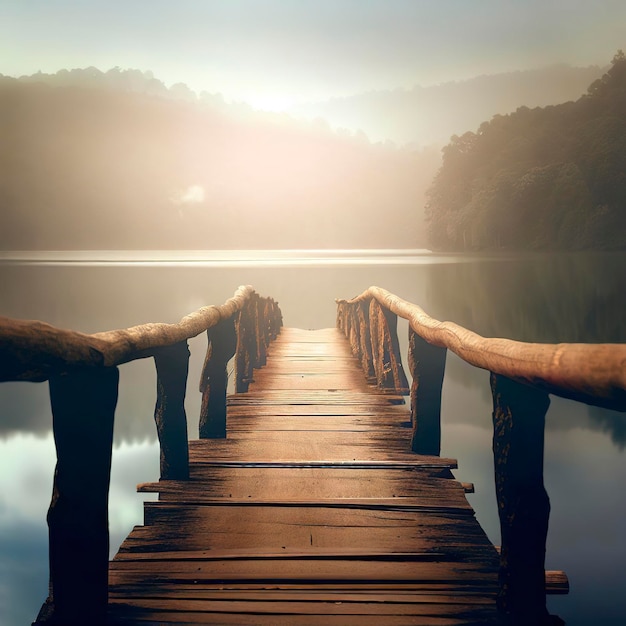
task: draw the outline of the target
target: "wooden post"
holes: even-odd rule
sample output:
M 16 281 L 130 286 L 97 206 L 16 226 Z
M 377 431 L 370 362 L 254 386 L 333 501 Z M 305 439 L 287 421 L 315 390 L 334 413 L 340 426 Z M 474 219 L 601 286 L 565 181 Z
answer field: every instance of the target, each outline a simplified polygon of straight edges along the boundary
M 240 311 L 236 325 L 237 343 L 235 362 L 236 388 L 236 393 L 244 393 L 248 391 L 249 384 L 253 381 L 253 372 L 255 364 L 256 352 L 256 345 L 254 336 L 255 330 L 255 325 L 250 302 L 248 301 Z
M 262 298 L 262 310 L 263 338 L 266 351 L 266 354 L 272 338 L 271 336 L 272 318 L 272 304 L 270 298 Z
M 411 445 L 412 451 L 420 454 L 440 456 L 441 447 L 441 397 L 447 350 L 427 342 L 409 326 L 409 350 L 408 357 L 412 380 L 410 395 L 413 431 Z
M 361 350 L 360 327 L 357 310 L 359 304 L 349 305 L 348 313 L 349 325 L 348 337 L 353 355 L 361 362 Z
M 345 306 L 345 302 L 337 302 L 336 321 L 336 328 L 343 332 L 343 314 Z
M 376 300 L 372 298 L 369 308 L 370 330 L 374 368 L 379 389 L 405 395 L 409 393 L 408 383 L 402 366 L 397 335 L 397 315 L 381 306 Z
M 55 472 L 52 499 L 47 518 L 49 528 L 50 596 L 37 621 L 42 620 L 44 612 L 49 622 L 70 625 L 101 624 L 105 622 L 108 597 L 108 561 L 109 557 L 108 502 L 113 434 L 114 415 L 118 394 L 119 373 L 117 367 L 107 368 L 81 368 L 66 374 L 51 377 L 49 383 L 57 461 Z
M 272 299 L 272 339 L 276 339 L 281 330 L 283 323 L 282 313 L 279 306 L 279 303 Z
M 502 539 L 499 580 L 498 608 L 518 623 L 529 624 L 551 623 L 546 607 L 545 580 L 545 550 L 550 508 L 549 499 L 543 484 L 543 468 L 545 415 L 549 405 L 549 395 L 541 390 L 518 383 L 506 377 L 491 373 L 494 431 L 493 440 L 496 492 Z
M 189 352 L 187 342 L 185 341 L 157 349 L 154 353 L 154 359 L 157 372 L 157 398 L 154 417 L 160 444 L 160 469 L 161 479 L 184 480 L 189 478 L 189 461 L 187 427 L 187 422 L 184 404 L 188 372 Z
M 368 317 L 369 321 L 372 363 L 374 374 L 374 383 L 380 386 L 382 382 L 381 367 L 383 356 L 382 346 L 380 345 L 382 333 L 379 330 L 379 313 L 380 307 L 374 298 L 369 301 L 368 310 Z
M 263 367 L 267 362 L 267 356 L 264 336 L 263 313 L 263 309 L 261 299 L 259 295 L 255 294 L 253 298 L 254 332 L 256 347 L 256 352 L 255 367 L 258 368 Z
M 376 380 L 372 354 L 372 348 L 370 324 L 369 313 L 369 305 L 365 302 L 357 302 L 357 317 L 360 330 L 359 334 L 361 345 L 360 350 L 362 367 L 369 384 L 374 384 Z
M 345 302 L 339 302 L 337 310 L 337 326 L 346 337 L 350 336 L 349 335 L 349 304 Z
M 226 438 L 226 433 L 227 407 L 226 408 L 228 378 L 227 369 L 228 361 L 234 356 L 237 344 L 237 339 L 233 317 L 222 321 L 207 331 L 209 343 L 200 382 L 200 391 L 203 393 L 199 425 L 199 438 Z

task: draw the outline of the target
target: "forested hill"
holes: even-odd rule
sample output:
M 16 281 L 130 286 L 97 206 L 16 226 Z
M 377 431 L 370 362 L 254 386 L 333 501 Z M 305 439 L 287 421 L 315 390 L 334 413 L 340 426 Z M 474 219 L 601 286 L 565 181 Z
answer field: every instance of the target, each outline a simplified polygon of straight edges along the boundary
M 422 214 L 414 209 L 425 202 L 424 192 L 437 168 L 437 151 L 425 152 L 372 144 L 361 135 L 332 133 L 324 123 L 297 123 L 285 116 L 253 113 L 247 106 L 226 104 L 218 95 L 195 94 L 182 83 L 168 89 L 149 73 L 115 69 L 105 73 L 93 68 L 19 78 L 0 78 L 0 249 L 156 249 L 414 247 L 426 244 Z
M 293 107 L 290 111 L 297 115 L 312 117 L 319 116 L 327 120 L 334 127 L 344 127 L 350 129 L 364 129 L 370 138 L 377 140 L 392 140 L 399 144 L 435 145 L 441 146 L 448 142 L 451 136 L 476 127 L 484 120 L 496 114 L 508 114 L 523 105 L 531 107 L 552 105 L 578 98 L 592 81 L 602 75 L 603 70 L 599 66 L 575 67 L 564 65 L 554 65 L 548 67 L 477 76 L 465 80 L 403 89 L 372 91 L 326 101 L 305 103 Z
M 430 245 L 433 249 L 462 251 L 492 249 L 533 250 L 626 249 L 626 57 L 619 50 L 606 74 L 591 84 L 586 95 L 574 102 L 534 109 L 523 107 L 509 115 L 498 115 L 481 125 L 478 131 L 452 137 L 452 141 L 443 149 L 443 163 L 429 190 L 426 208 Z

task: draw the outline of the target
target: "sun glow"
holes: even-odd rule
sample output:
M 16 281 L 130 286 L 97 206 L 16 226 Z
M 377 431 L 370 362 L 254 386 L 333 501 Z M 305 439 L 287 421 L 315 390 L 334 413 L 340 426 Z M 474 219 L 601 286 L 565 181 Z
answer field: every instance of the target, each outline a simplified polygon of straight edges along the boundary
M 259 93 L 257 94 L 251 94 L 245 97 L 245 101 L 253 108 L 258 110 L 272 112 L 284 112 L 297 103 L 300 99 L 296 96 L 290 94 L 272 93 Z

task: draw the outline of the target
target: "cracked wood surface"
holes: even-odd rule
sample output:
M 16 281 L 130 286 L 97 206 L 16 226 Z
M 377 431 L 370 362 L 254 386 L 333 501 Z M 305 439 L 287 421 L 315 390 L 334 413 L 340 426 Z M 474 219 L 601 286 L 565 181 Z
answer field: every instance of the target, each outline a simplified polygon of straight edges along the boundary
M 477 522 L 460 483 L 453 478 L 454 460 L 413 454 L 410 450 L 410 412 L 397 395 L 382 393 L 368 385 L 346 341 L 337 329 L 310 331 L 285 328 L 270 348 L 266 367 L 256 372 L 248 393 L 231 395 L 228 401 L 228 438 L 190 441 L 190 480 L 146 483 L 137 488 L 142 492 L 159 492 L 158 502 L 146 502 L 144 526 L 135 527 L 110 565 L 109 623 L 113 624 L 166 624 L 343 625 L 408 625 L 497 624 L 498 554 Z

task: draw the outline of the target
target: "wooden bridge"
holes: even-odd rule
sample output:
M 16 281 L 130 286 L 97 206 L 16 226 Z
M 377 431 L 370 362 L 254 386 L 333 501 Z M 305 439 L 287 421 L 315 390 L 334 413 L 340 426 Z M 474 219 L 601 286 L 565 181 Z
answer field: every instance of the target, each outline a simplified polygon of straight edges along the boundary
M 403 398 L 371 390 L 344 336 L 336 329 L 309 331 L 284 329 L 273 347 L 266 367 L 257 372 L 248 392 L 229 398 L 228 438 L 200 440 L 190 443 L 190 481 L 168 481 L 140 486 L 140 491 L 159 491 L 159 502 L 145 504 L 145 526 L 135 528 L 110 566 L 110 611 L 113 622 L 137 621 L 230 624 L 449 624 L 451 618 L 490 624 L 496 616 L 498 557 L 473 515 L 460 484 L 450 476 L 455 461 L 410 453 L 410 413 L 397 403 Z
M 51 590 L 35 624 L 175 624 L 342 625 L 558 623 L 546 610 L 545 592 L 568 592 L 564 573 L 543 571 L 550 502 L 543 485 L 543 431 L 549 392 L 624 411 L 626 407 L 626 345 L 539 345 L 482 338 L 454 324 L 431 319 L 419 308 L 375 287 L 351 301 L 338 301 L 337 328 L 313 331 L 281 328 L 281 314 L 275 301 L 258 297 L 251 288 L 242 288 L 225 305 L 198 310 L 175 325 L 155 324 L 88 336 L 39 323 L 0 319 L 0 380 L 49 380 L 58 459 L 49 517 Z M 156 424 L 161 444 L 161 481 L 138 486 L 141 492 L 159 492 L 159 501 L 146 503 L 144 525 L 134 528 L 110 564 L 108 558 L 107 498 L 119 363 L 154 356 L 157 372 Z M 446 348 L 492 373 L 495 475 L 503 546 L 499 551 L 488 541 L 464 495 L 471 488 L 454 480 L 455 460 L 440 458 L 440 403 Z M 200 384 L 203 399 L 199 425 L 200 440 L 188 442 L 184 404 L 189 354 L 186 339 L 208 330 L 208 349 Z M 397 314 L 409 320 L 410 390 L 401 363 L 396 330 Z M 236 392 L 227 397 L 227 363 L 235 357 Z M 411 395 L 410 409 L 404 405 L 403 395 Z

